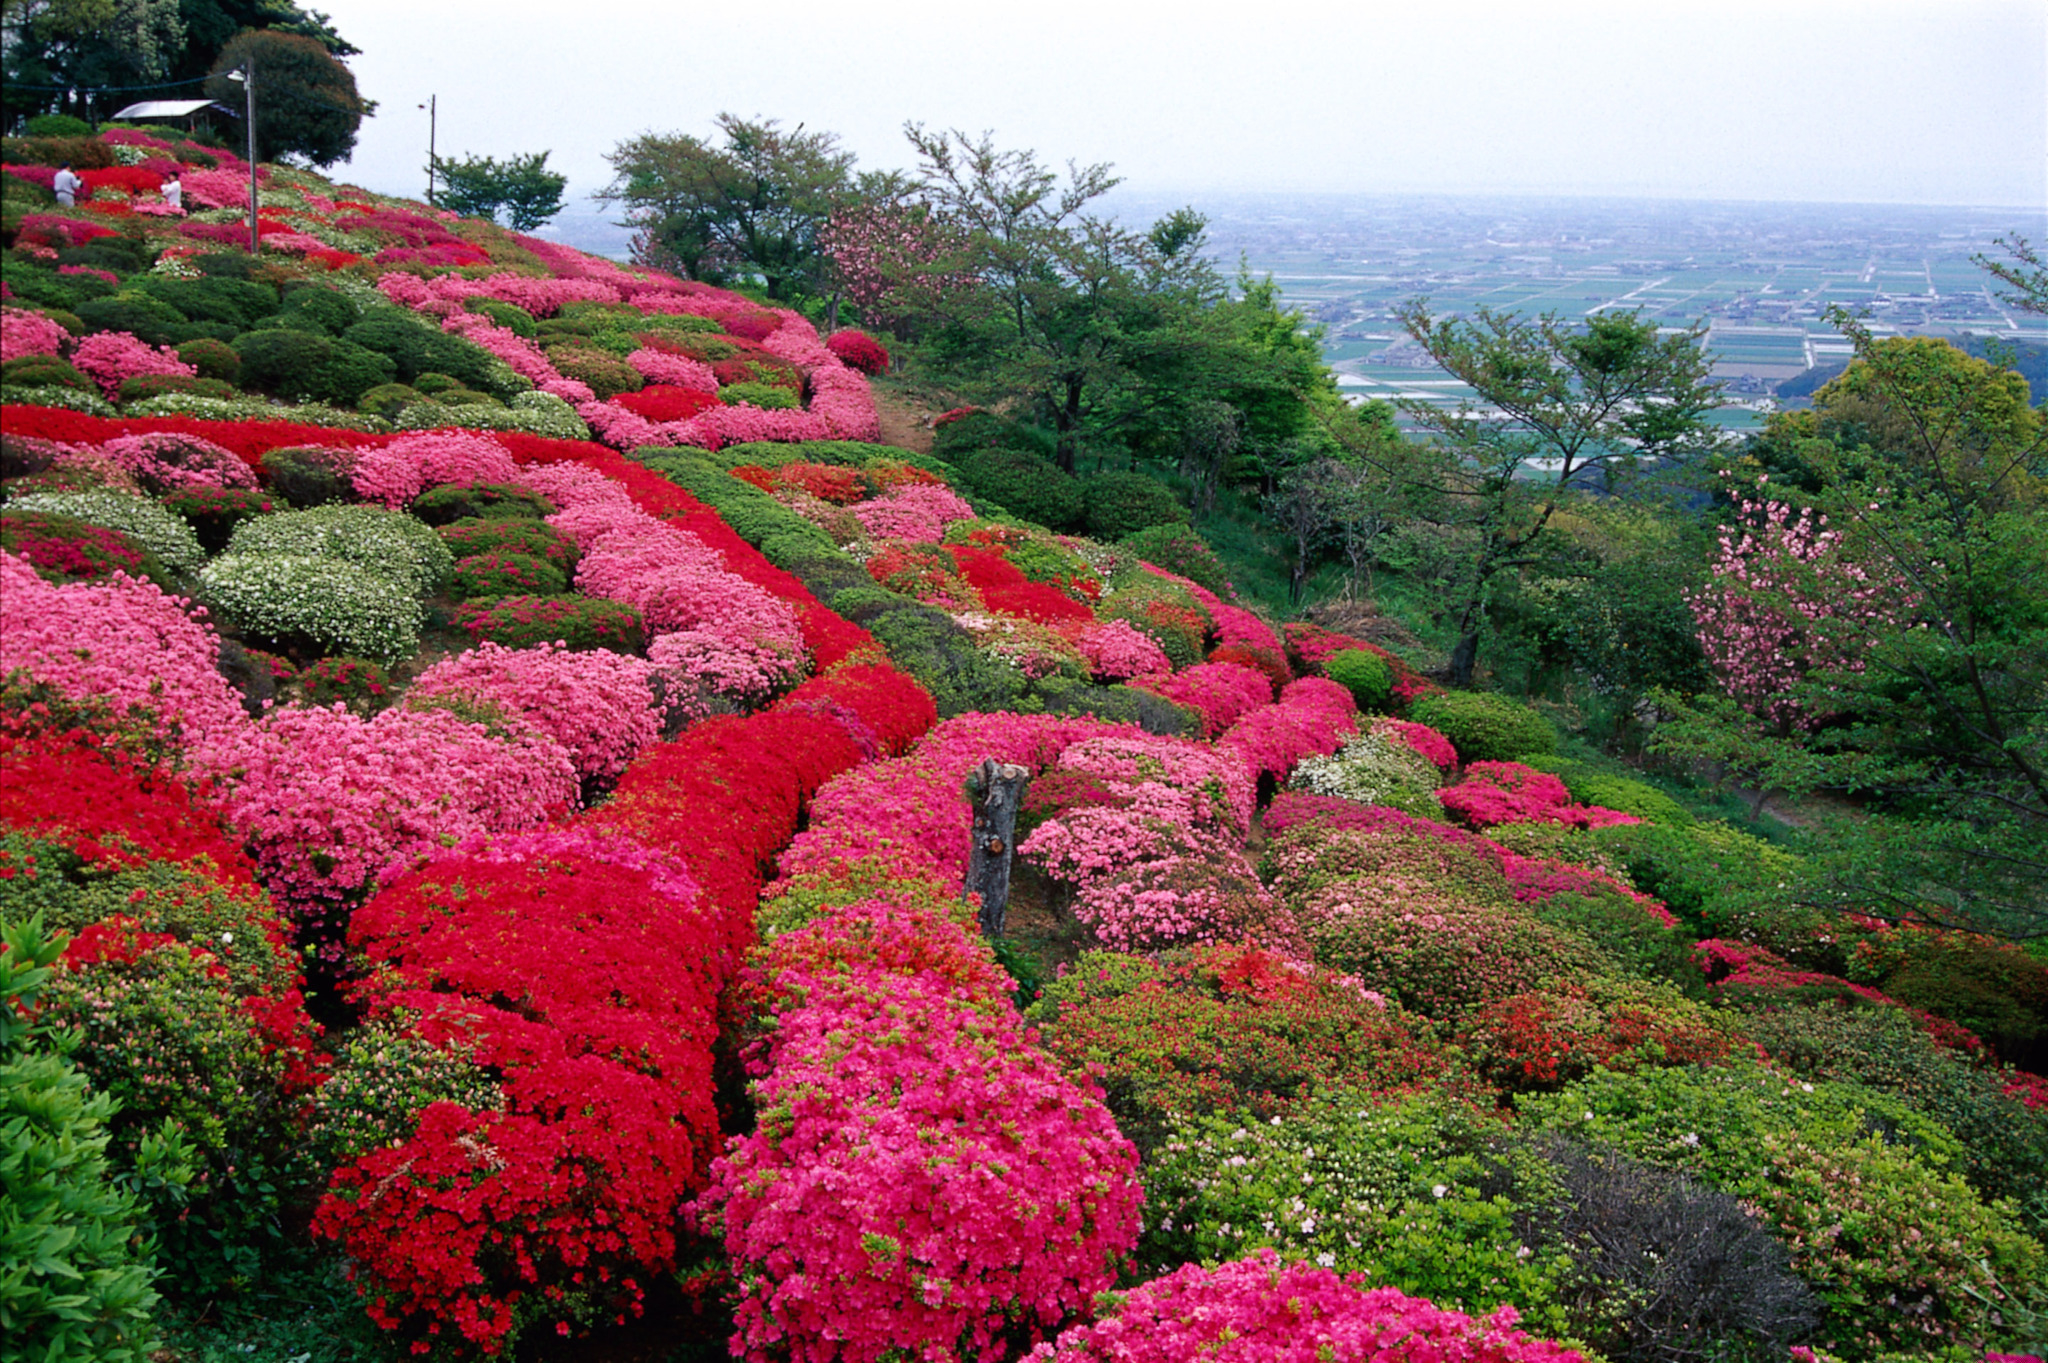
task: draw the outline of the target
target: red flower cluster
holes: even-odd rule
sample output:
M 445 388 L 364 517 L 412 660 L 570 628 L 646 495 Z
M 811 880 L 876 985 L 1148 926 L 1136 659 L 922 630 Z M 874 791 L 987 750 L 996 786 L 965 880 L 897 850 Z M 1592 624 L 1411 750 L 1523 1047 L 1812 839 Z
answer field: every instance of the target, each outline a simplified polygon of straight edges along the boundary
M 1539 822 L 1578 827 L 1601 827 L 1642 822 L 1637 817 L 1601 807 L 1574 805 L 1566 788 L 1558 777 L 1515 762 L 1476 762 L 1467 767 L 1464 781 L 1437 794 L 1443 807 L 1477 829 L 1511 823 Z
M 1335 653 L 1356 649 L 1372 653 L 1386 663 L 1392 676 L 1392 699 L 1403 707 L 1424 696 L 1442 689 L 1416 672 L 1398 657 L 1376 644 L 1305 622 L 1295 622 L 1283 626 L 1288 657 L 1298 672 L 1320 675 L 1323 663 Z
M 949 544 L 948 551 L 968 583 L 973 586 L 990 609 L 1049 625 L 1069 624 L 1084 627 L 1095 622 L 1092 610 L 1050 584 L 1031 581 L 998 549 Z
M 705 410 L 722 405 L 714 394 L 668 384 L 650 383 L 637 392 L 619 394 L 611 399 L 614 404 L 652 421 L 674 421 L 685 420 Z
M 891 361 L 889 353 L 879 342 L 859 331 L 848 329 L 833 333 L 825 339 L 825 346 L 848 367 L 870 376 L 885 373 Z

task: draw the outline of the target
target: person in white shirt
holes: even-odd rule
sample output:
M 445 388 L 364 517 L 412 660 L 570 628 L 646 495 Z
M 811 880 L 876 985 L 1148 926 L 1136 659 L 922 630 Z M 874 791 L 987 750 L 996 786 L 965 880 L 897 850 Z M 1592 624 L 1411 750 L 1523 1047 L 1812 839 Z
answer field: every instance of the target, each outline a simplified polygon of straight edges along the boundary
M 52 187 L 54 191 L 59 205 L 68 208 L 75 206 L 76 193 L 85 186 L 80 177 L 73 173 L 70 163 L 66 162 L 62 165 L 54 178 Z
M 177 173 L 173 172 L 162 182 L 161 191 L 167 204 L 174 209 L 182 210 L 182 184 Z

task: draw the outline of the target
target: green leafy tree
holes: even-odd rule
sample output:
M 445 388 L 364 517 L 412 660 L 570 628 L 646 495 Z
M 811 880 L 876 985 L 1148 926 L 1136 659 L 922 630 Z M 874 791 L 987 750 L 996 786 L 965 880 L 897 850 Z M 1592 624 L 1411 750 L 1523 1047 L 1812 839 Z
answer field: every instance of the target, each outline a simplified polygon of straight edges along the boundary
M 319 39 L 274 29 L 254 29 L 239 33 L 220 50 L 205 88 L 209 98 L 238 107 L 243 101 L 243 86 L 225 74 L 253 65 L 256 79 L 256 155 L 263 161 L 293 154 L 323 168 L 351 156 L 361 121 L 374 111 L 374 103 L 360 97 L 352 72 Z
M 1791 730 L 1729 707 L 1672 699 L 1680 721 L 1659 742 L 1666 750 L 1767 771 L 1793 790 L 1825 787 L 1859 794 L 1872 817 L 1837 821 L 1819 842 L 1840 892 L 1877 911 L 2027 935 L 2048 934 L 2048 429 L 2021 378 L 1929 337 L 1873 339 L 1850 318 L 1833 317 L 1857 344 L 1856 362 L 1817 395 L 1813 410 L 1779 417 L 1760 446 L 1795 471 L 1758 489 L 1826 518 L 1834 572 L 1824 579 L 1787 564 L 1744 584 L 1755 609 L 1796 614 L 1813 646 L 1787 697 L 1807 721 Z M 1881 611 L 1811 611 L 1828 581 L 1876 585 L 1897 607 Z
M 546 169 L 548 151 L 511 156 L 502 163 L 491 157 L 466 156 L 461 161 L 434 157 L 431 171 L 444 182 L 438 197 L 440 205 L 456 212 L 500 221 L 517 231 L 531 231 L 560 212 L 568 176 Z
M 1711 363 L 1699 346 L 1704 326 L 1663 338 L 1655 322 L 1635 314 L 1599 313 L 1576 327 L 1554 313 L 1532 320 L 1482 307 L 1469 319 L 1433 316 L 1419 298 L 1398 310 L 1401 322 L 1435 362 L 1473 389 L 1478 398 L 1451 409 L 1417 401 L 1401 407 L 1447 458 L 1427 489 L 1448 521 L 1476 531 L 1478 546 L 1447 616 L 1456 638 L 1451 655 L 1452 681 L 1468 685 L 1474 673 L 1490 595 L 1500 575 L 1530 565 L 1542 548 L 1553 516 L 1572 493 L 1600 481 L 1615 489 L 1639 472 L 1687 465 L 1713 448 L 1716 440 L 1705 418 L 1718 396 L 1708 377 Z
M 836 210 L 887 196 L 899 181 L 886 173 L 856 174 L 854 158 L 831 133 L 782 129 L 777 120 L 718 115 L 719 141 L 682 134 L 644 134 L 620 143 L 608 157 L 616 177 L 598 197 L 626 208 L 625 225 L 637 228 L 636 260 L 714 284 L 757 280 L 773 300 L 789 301 L 822 294 L 828 263 L 819 235 Z
M 1972 256 L 1972 260 L 2008 287 L 2000 296 L 2013 306 L 2027 312 L 2048 313 L 2048 263 L 2026 237 L 2015 234 L 1997 239 L 2010 258 L 2001 260 L 1980 253 Z

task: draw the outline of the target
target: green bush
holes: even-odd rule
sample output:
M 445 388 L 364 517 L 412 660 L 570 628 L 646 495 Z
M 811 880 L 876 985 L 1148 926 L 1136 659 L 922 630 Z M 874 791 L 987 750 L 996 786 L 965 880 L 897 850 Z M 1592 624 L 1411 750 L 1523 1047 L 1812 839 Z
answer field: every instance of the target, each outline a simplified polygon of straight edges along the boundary
M 478 406 L 503 408 L 504 404 L 491 395 L 472 389 L 459 387 L 445 390 L 435 395 L 432 399 L 446 407 L 467 407 Z
M 1022 709 L 1027 684 L 1020 673 L 981 654 L 974 637 L 940 611 L 909 603 L 877 617 L 866 625 L 896 664 L 917 679 L 932 695 L 941 718 L 971 713 Z
M 480 314 L 524 339 L 533 339 L 537 333 L 537 323 L 532 314 L 523 308 L 509 302 L 473 295 L 465 304 L 467 311 Z
M 490 603 L 468 602 L 458 611 L 458 622 L 478 643 L 493 642 L 508 648 L 531 648 L 559 641 L 572 650 L 609 649 L 631 655 L 641 651 L 644 644 L 643 626 L 638 611 L 622 602 L 574 595 L 558 596 L 509 596 Z
M 187 488 L 169 492 L 158 498 L 161 503 L 189 523 L 208 553 L 217 553 L 225 548 L 235 528 L 244 521 L 276 510 L 274 503 L 260 491 L 244 488 Z
M 998 503 L 1014 515 L 1060 532 L 1077 532 L 1083 524 L 1085 512 L 1082 485 L 1050 461 L 1024 451 L 1002 448 L 984 448 L 965 453 L 957 464 L 966 491 L 977 500 Z
M 107 296 L 80 301 L 74 310 L 91 332 L 124 331 L 153 346 L 173 345 L 191 338 L 189 320 L 176 308 L 153 296 L 133 290 L 125 290 Z
M 452 574 L 453 557 L 437 533 L 416 518 L 370 505 L 350 504 L 283 512 L 245 522 L 236 529 L 227 551 L 243 558 L 271 554 L 330 558 L 359 565 L 393 581 L 412 593 L 423 594 L 437 590 Z
M 441 525 L 438 532 L 456 560 L 495 551 L 527 555 L 542 559 L 564 574 L 572 573 L 578 557 L 573 543 L 553 528 L 538 520 L 472 517 Z
M 92 125 L 85 120 L 66 114 L 45 113 L 30 117 L 23 125 L 23 135 L 31 137 L 66 138 L 82 138 L 92 136 L 94 132 Z
M 430 1044 L 386 1022 L 377 1022 L 352 1031 L 338 1049 L 334 1069 L 315 1097 L 310 1139 L 323 1162 L 332 1167 L 403 1141 L 415 1131 L 419 1114 L 433 1102 L 455 1102 L 476 1113 L 503 1109 L 505 1101 L 501 1087 L 462 1048 Z
M 1081 480 L 1086 533 L 1105 542 L 1114 542 L 1141 531 L 1167 525 L 1186 524 L 1190 515 L 1169 487 L 1150 476 L 1134 472 L 1100 473 Z
M 149 276 L 135 280 L 130 287 L 174 308 L 188 321 L 220 323 L 231 327 L 237 335 L 279 310 L 277 290 L 251 280 L 221 277 L 183 278 L 168 276 Z
M 1238 1259 L 1268 1245 L 1286 1257 L 1310 1259 L 1475 1315 L 1509 1303 L 1522 1313 L 1524 1326 L 1539 1335 L 1567 1334 L 1572 1323 L 1559 1301 L 1572 1264 L 1558 1248 L 1532 1249 L 1524 1232 L 1529 1221 L 1558 1198 L 1550 1166 L 1513 1146 L 1499 1121 L 1453 1098 L 1436 1096 L 1377 1101 L 1369 1095 L 1337 1093 L 1311 1101 L 1287 1116 L 1263 1123 L 1228 1113 L 1186 1121 L 1144 1170 L 1148 1230 L 1137 1249 L 1141 1263 L 1157 1272 L 1185 1263 Z
M 205 550 L 191 528 L 180 517 L 155 501 L 125 493 L 110 491 L 36 493 L 13 499 L 7 504 L 9 512 L 53 512 L 126 533 L 155 556 L 166 568 L 176 573 L 195 573 L 205 562 Z
M 461 381 L 447 374 L 431 371 L 418 374 L 412 381 L 412 386 L 420 392 L 436 399 L 445 392 L 461 389 L 463 385 Z
M 357 410 L 379 416 L 394 421 L 406 407 L 429 400 L 424 394 L 410 386 L 398 383 L 379 384 L 360 395 L 356 403 Z
M 1178 522 L 1151 526 L 1126 536 L 1115 545 L 1118 549 L 1156 567 L 1186 578 L 1229 601 L 1235 594 L 1223 562 L 1192 526 Z
M 747 382 L 720 386 L 719 398 L 729 405 L 748 405 L 765 410 L 784 410 L 798 408 L 801 404 L 799 396 L 784 387 L 763 382 Z
M 1660 900 L 1700 937 L 1726 937 L 1755 942 L 1808 968 L 1840 974 L 1846 965 L 1844 935 L 1834 913 L 1814 906 L 1801 890 L 1806 874 L 1802 859 L 1725 823 L 1710 821 L 1683 827 L 1650 823 L 1589 829 L 1586 836 L 1609 859 L 1620 863 L 1635 888 Z
M 346 473 L 352 458 L 347 451 L 325 446 L 284 447 L 267 451 L 260 460 L 264 480 L 272 490 L 296 508 L 304 509 L 345 501 L 353 495 L 352 485 Z
M 331 354 L 308 378 L 304 394 L 306 399 L 343 409 L 354 408 L 366 393 L 391 382 L 395 368 L 389 358 L 343 340 L 334 342 Z
M 644 386 L 644 379 L 623 359 L 597 350 L 578 348 L 563 348 L 552 352 L 551 358 L 556 367 L 564 376 L 588 384 L 599 400 L 607 400 L 622 393 L 637 392 Z
M 701 456 L 724 470 L 749 465 L 773 469 L 788 463 L 811 463 L 859 469 L 881 461 L 903 463 L 937 475 L 950 484 L 958 475 L 952 466 L 936 458 L 894 446 L 857 441 L 804 441 L 800 442 L 744 442 L 726 446 L 715 452 L 704 452 Z
M 0 951 L 0 1320 L 5 1322 L 8 1356 L 69 1363 L 143 1363 L 159 1346 L 151 1320 L 157 1303 L 150 1245 L 142 1238 L 138 1198 L 118 1185 L 106 1153 L 115 1106 L 111 1095 L 89 1089 L 87 1077 L 65 1057 L 71 1042 L 38 1009 L 65 942 L 46 936 L 40 915 L 0 924 L 7 948 Z M 137 1153 L 137 1165 L 147 1171 L 165 1165 L 174 1152 L 161 1138 L 153 1137 Z
M 1370 651 L 1362 649 L 1347 649 L 1331 655 L 1324 663 L 1324 676 L 1348 689 L 1360 710 L 1370 713 L 1384 711 L 1391 697 L 1393 676 L 1385 660 Z
M 1555 751 L 1558 735 L 1548 719 L 1524 703 L 1496 692 L 1441 692 L 1418 700 L 1411 709 L 1411 718 L 1438 730 L 1453 743 L 1461 762 L 1494 761 L 1519 761 L 1530 755 L 1545 756 Z
M 1689 826 L 1696 822 L 1691 813 L 1665 793 L 1646 783 L 1622 777 L 1587 771 L 1567 765 L 1567 769 L 1559 773 L 1575 802 L 1617 810 L 1657 824 Z
M 428 489 L 415 498 L 408 509 L 413 516 L 432 526 L 447 525 L 459 520 L 480 518 L 540 520 L 554 513 L 555 507 L 544 497 L 513 485 L 474 482 L 466 484 L 444 484 Z
M 356 303 L 338 291 L 318 285 L 306 284 L 289 290 L 284 296 L 279 310 L 282 315 L 310 322 L 329 336 L 341 337 L 361 318 L 362 312 Z
M 205 337 L 182 342 L 175 350 L 181 361 L 197 368 L 199 377 L 234 384 L 239 376 L 241 358 L 231 345 L 224 341 Z
M 301 399 L 311 395 L 314 373 L 333 356 L 337 342 L 322 334 L 284 326 L 238 334 L 232 344 L 240 363 L 239 385 L 254 391 L 277 396 Z
M 377 310 L 345 329 L 342 339 L 390 358 L 395 366 L 395 379 L 431 393 L 418 379 L 429 372 L 453 377 L 460 385 L 507 397 L 520 386 L 507 384 L 499 363 L 474 343 L 438 330 L 430 324 L 395 309 Z
M 64 387 L 95 394 L 99 389 L 93 381 L 61 357 L 50 355 L 25 355 L 0 363 L 0 384 L 25 388 Z
M 566 594 L 568 580 L 560 569 L 537 557 L 499 550 L 493 550 L 463 558 L 456 563 L 449 594 L 459 599 L 495 599 L 506 596 L 549 596 Z
M 735 533 L 758 547 L 774 537 L 786 536 L 815 546 L 822 551 L 837 553 L 836 548 L 822 530 L 760 489 L 731 475 L 707 457 L 664 450 L 649 450 L 635 455 L 641 462 L 712 507 Z
M 168 394 L 190 394 L 209 398 L 230 399 L 237 395 L 234 386 L 220 380 L 179 375 L 154 374 L 133 376 L 123 380 L 118 388 L 117 399 L 123 405 L 147 401 Z
M 223 554 L 200 575 L 206 597 L 225 620 L 261 647 L 287 653 L 359 656 L 391 663 L 408 658 L 417 650 L 424 613 L 416 594 L 404 583 L 373 568 L 339 558 L 273 552 Z

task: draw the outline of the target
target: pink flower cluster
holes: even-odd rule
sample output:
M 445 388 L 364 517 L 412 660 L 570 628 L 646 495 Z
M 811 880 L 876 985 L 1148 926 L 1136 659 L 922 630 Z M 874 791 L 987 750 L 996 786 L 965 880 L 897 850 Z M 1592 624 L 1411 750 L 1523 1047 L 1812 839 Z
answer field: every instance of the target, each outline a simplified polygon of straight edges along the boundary
M 103 581 L 51 585 L 13 554 L 0 553 L 0 601 L 4 601 L 5 625 L 0 631 L 0 678 L 19 669 L 76 701 L 105 700 L 121 713 L 138 707 L 149 712 L 157 732 L 174 741 L 191 744 L 232 734 L 247 725 L 238 695 L 218 671 L 218 637 L 190 614 L 190 602 L 164 594 L 154 583 L 117 573 Z
M 1204 737 L 1215 738 L 1247 714 L 1273 702 L 1273 684 L 1265 674 L 1243 665 L 1227 663 L 1202 663 L 1178 673 L 1161 673 L 1135 679 L 1129 684 L 1193 709 L 1202 717 Z
M 727 570 L 720 555 L 693 534 L 662 523 L 629 505 L 591 501 L 556 512 L 549 522 L 575 541 L 583 554 L 576 571 L 576 589 L 586 594 L 622 601 L 637 608 L 651 637 L 686 632 L 693 636 L 688 652 L 664 651 L 664 668 L 677 667 L 694 679 L 727 678 L 751 698 L 758 698 L 759 678 L 772 678 L 771 686 L 796 679 L 805 665 L 802 628 L 794 609 L 768 591 Z
M 1155 641 L 1127 621 L 1119 618 L 1087 625 L 1078 634 L 1076 643 L 1097 682 L 1113 682 L 1146 675 L 1171 672 L 1171 661 Z
M 41 313 L 20 308 L 0 307 L 0 362 L 32 355 L 59 356 L 71 338 L 65 328 Z
M 699 392 L 715 392 L 719 386 L 710 366 L 701 361 L 644 347 L 631 352 L 626 358 L 629 364 L 649 382 L 667 384 Z
M 463 337 L 504 362 L 515 372 L 547 391 L 547 384 L 567 382 L 539 346 L 480 314 L 465 312 L 457 312 L 443 319 L 442 328 L 447 333 Z
M 1479 830 L 1499 824 L 1534 822 L 1555 823 L 1573 827 L 1599 827 L 1641 823 L 1638 817 L 1600 807 L 1574 805 L 1564 783 L 1555 776 L 1514 762 L 1475 762 L 1467 768 L 1463 782 L 1438 792 L 1437 797 L 1444 808 Z
M 884 495 L 854 503 L 850 508 L 867 535 L 876 539 L 893 538 L 928 543 L 941 542 L 947 526 L 956 521 L 973 518 L 973 507 L 943 484 L 908 483 L 893 489 Z
M 246 212 L 249 207 L 249 178 L 247 162 L 232 161 L 230 157 L 218 169 L 187 168 L 182 175 L 183 199 L 187 204 L 203 208 L 238 208 Z M 270 176 L 268 167 L 258 167 L 258 187 Z
M 99 332 L 81 339 L 72 351 L 71 363 L 95 381 L 110 399 L 116 396 L 123 381 L 129 378 L 148 375 L 196 377 L 198 370 L 180 359 L 171 347 L 152 347 L 126 332 Z
M 856 370 L 836 365 L 820 365 L 809 372 L 810 412 L 822 419 L 834 439 L 873 442 L 880 440 L 879 417 L 866 381 Z
M 1893 622 L 1912 607 L 1915 595 L 1904 582 L 1880 580 L 1841 554 L 1841 534 L 1825 528 L 1825 518 L 1798 512 L 1786 504 L 1738 497 L 1735 507 L 1742 524 L 1722 531 L 1711 586 L 1687 597 L 1708 662 L 1730 694 L 1749 711 L 1781 726 L 1814 724 L 1824 717 L 1792 692 L 1812 672 L 1858 673 L 1864 668 L 1863 649 L 1875 627 Z
M 1514 1329 L 1520 1315 L 1508 1305 L 1477 1319 L 1387 1287 L 1370 1287 L 1363 1274 L 1344 1275 L 1304 1263 L 1282 1261 L 1270 1247 L 1252 1257 L 1209 1268 L 1194 1263 L 1126 1293 L 1104 1320 L 1066 1332 L 1055 1345 L 1041 1344 L 1027 1357 L 1037 1363 L 1176 1363 L 1198 1358 L 1208 1363 L 1317 1363 L 1336 1359 L 1375 1363 L 1584 1363 L 1581 1354 Z
M 660 724 L 650 683 L 656 668 L 648 662 L 606 650 L 569 651 L 559 644 L 527 649 L 511 649 L 487 642 L 435 664 L 419 675 L 408 691 L 408 698 L 458 694 L 497 706 L 508 716 L 547 736 L 567 750 L 580 779 L 614 780 L 640 750 L 659 736 Z
M 714 1166 L 707 1224 L 722 1234 L 742 1292 L 733 1351 L 754 1360 L 874 1363 L 904 1354 L 1001 1360 L 1006 1329 L 1021 1326 L 1036 1338 L 1055 1330 L 1114 1280 L 1118 1258 L 1136 1241 L 1142 1197 L 1135 1150 L 1117 1131 L 1093 1086 L 1078 1087 L 1024 1034 L 985 946 L 940 915 L 870 899 L 778 939 L 765 955 L 784 1004 L 753 1063 L 759 1125 Z M 958 979 L 922 967 L 934 955 L 968 962 Z M 807 938 L 836 937 L 821 953 Z
M 1456 766 L 1458 759 L 1455 749 L 1447 737 L 1429 726 L 1416 722 L 1392 718 L 1381 718 L 1373 721 L 1372 732 L 1385 734 L 1399 740 L 1430 761 L 1442 771 L 1448 772 Z
M 458 433 L 432 432 L 404 436 L 383 445 L 359 447 L 351 478 L 357 494 L 394 510 L 404 506 L 429 488 L 446 483 L 511 483 L 520 475 L 517 464 L 502 445 L 488 437 Z
M 231 824 L 244 834 L 272 890 L 302 911 L 343 899 L 371 885 L 379 874 L 452 839 L 531 827 L 576 802 L 578 787 L 570 754 L 552 739 L 524 730 L 500 738 L 441 709 L 391 709 L 366 722 L 339 706 L 327 710 L 292 706 L 273 711 L 258 723 L 226 730 L 194 753 L 194 765 L 224 785 L 223 809 Z
M 257 478 L 248 463 L 226 448 L 197 436 L 166 433 L 119 436 L 103 444 L 100 452 L 152 493 L 163 493 L 185 488 L 256 488 Z
M 1255 782 L 1260 775 L 1271 775 L 1281 782 L 1304 757 L 1335 754 L 1343 739 L 1356 731 L 1356 703 L 1347 687 L 1323 678 L 1310 677 L 1291 682 L 1282 689 L 1278 703 L 1250 711 L 1216 739 L 1217 750 L 1237 752 Z

